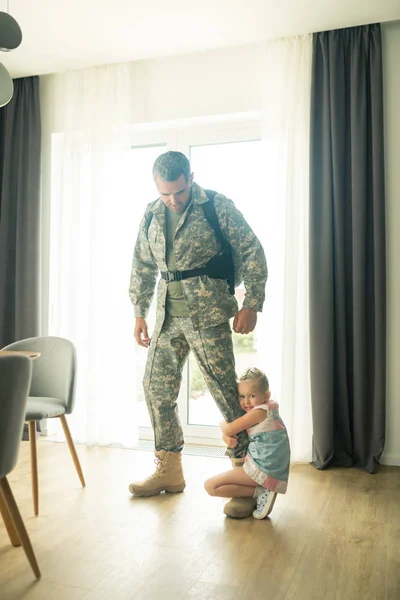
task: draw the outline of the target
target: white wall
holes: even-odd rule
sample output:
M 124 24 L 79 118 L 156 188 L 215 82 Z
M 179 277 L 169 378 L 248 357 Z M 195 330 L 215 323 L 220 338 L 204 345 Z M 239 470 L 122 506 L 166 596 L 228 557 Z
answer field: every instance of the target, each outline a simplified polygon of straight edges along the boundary
M 213 115 L 261 110 L 262 104 L 262 47 L 258 45 L 240 47 L 168 58 L 140 61 L 134 64 L 137 92 L 134 96 L 135 123 L 146 123 Z M 400 269 L 397 262 L 400 255 L 400 183 L 398 174 L 400 161 L 400 70 L 398 64 L 400 53 L 400 21 L 382 25 L 385 79 L 386 143 L 387 247 L 388 283 L 387 404 L 387 439 L 383 462 L 400 465 Z M 58 129 L 51 112 L 50 86 L 51 76 L 41 77 L 43 140 L 43 231 L 47 231 L 49 220 L 50 172 L 50 134 Z M 43 275 L 48 271 L 48 238 L 43 236 Z M 45 302 L 42 316 L 43 330 L 45 334 L 48 316 Z M 45 300 L 48 292 L 46 283 L 43 290 Z
M 400 465 L 400 261 L 400 177 L 399 173 L 400 159 L 400 69 L 399 65 L 400 51 L 400 20 L 382 25 L 383 44 L 384 80 L 385 137 L 386 198 L 387 246 L 387 396 L 387 425 L 386 444 L 382 463 Z

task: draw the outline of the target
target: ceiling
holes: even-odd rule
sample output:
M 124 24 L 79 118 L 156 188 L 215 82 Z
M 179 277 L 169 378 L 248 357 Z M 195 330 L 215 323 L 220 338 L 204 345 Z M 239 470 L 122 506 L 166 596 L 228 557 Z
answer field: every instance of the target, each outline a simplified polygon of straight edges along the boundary
M 400 0 L 109 0 L 8 0 L 10 14 L 16 18 L 24 32 L 21 46 L 13 52 L 0 54 L 0 60 L 8 69 L 13 77 L 50 73 L 104 64 L 129 61 L 261 42 L 269 39 L 304 33 L 400 19 Z M 0 0 L 0 10 L 7 12 L 7 0 Z

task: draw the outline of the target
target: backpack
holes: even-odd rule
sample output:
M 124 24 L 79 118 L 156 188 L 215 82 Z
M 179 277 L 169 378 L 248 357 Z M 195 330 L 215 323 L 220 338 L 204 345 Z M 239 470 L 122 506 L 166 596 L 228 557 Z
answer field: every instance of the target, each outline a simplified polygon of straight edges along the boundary
M 222 233 L 217 215 L 215 210 L 214 199 L 217 192 L 210 190 L 205 190 L 209 201 L 202 204 L 204 215 L 207 221 L 214 232 L 215 236 L 221 247 L 220 253 L 209 260 L 207 264 L 203 267 L 183 271 L 165 272 L 160 272 L 161 276 L 166 282 L 177 281 L 205 274 L 210 278 L 225 279 L 228 283 L 230 294 L 234 295 L 235 291 L 235 281 L 234 266 L 231 246 Z M 154 213 L 149 212 L 146 217 L 146 236 Z

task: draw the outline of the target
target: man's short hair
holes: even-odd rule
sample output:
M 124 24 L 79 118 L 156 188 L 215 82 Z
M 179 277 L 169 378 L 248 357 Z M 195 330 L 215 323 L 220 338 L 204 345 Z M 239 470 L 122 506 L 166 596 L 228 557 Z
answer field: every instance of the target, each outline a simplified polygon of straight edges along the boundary
M 154 163 L 153 168 L 153 176 L 154 180 L 158 177 L 163 180 L 169 182 L 176 181 L 183 174 L 186 182 L 190 178 L 191 172 L 190 163 L 188 159 L 183 153 L 175 151 L 167 151 L 159 156 Z

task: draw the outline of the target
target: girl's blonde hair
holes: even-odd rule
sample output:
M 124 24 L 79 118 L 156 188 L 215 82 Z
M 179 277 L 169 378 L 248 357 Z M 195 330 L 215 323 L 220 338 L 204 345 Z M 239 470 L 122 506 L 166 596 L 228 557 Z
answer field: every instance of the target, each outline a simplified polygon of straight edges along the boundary
M 266 374 L 262 371 L 254 367 L 250 367 L 243 372 L 238 378 L 238 382 L 249 381 L 257 381 L 258 388 L 261 393 L 265 393 L 269 392 L 269 382 Z

